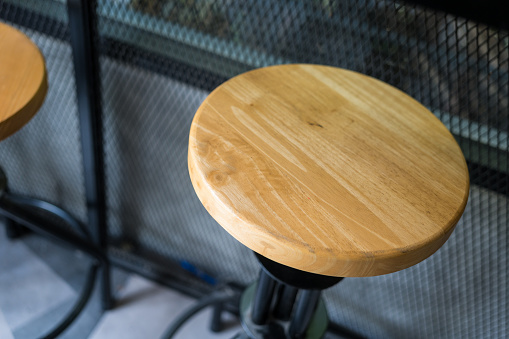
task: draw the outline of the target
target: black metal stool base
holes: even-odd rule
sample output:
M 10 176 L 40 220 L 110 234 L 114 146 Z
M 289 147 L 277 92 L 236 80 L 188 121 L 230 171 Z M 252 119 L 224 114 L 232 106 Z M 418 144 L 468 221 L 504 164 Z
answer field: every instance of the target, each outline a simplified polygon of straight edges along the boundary
M 187 320 L 205 307 L 214 306 L 211 324 L 211 331 L 217 331 L 221 329 L 221 314 L 224 310 L 224 304 L 239 305 L 239 313 L 244 331 L 240 332 L 231 339 L 317 339 L 323 337 L 326 331 L 330 330 L 326 308 L 324 302 L 320 296 L 323 289 L 330 287 L 340 282 L 343 278 L 319 275 L 298 270 L 279 264 L 261 256 L 257 255 L 261 265 L 260 278 L 245 289 L 239 299 L 239 293 L 228 288 L 222 292 L 217 292 L 201 300 L 176 320 L 166 332 L 163 338 L 170 339 Z M 363 338 L 355 333 L 337 324 L 333 324 L 336 334 L 354 338 Z
M 255 253 L 262 267 L 258 281 L 247 288 L 241 299 L 240 309 L 241 321 L 245 331 L 252 338 L 273 339 L 277 338 L 296 339 L 318 339 L 324 335 L 328 326 L 327 312 L 323 301 L 320 296 L 321 290 L 331 287 L 339 282 L 344 278 L 319 275 L 299 270 L 280 264 Z
M 245 291 L 242 296 L 240 304 L 240 314 L 242 326 L 249 337 L 254 338 L 272 339 L 293 338 L 299 338 L 314 339 L 321 338 L 326 332 L 328 325 L 328 318 L 326 308 L 323 300 L 319 298 L 317 306 L 311 314 L 311 318 L 309 324 L 304 332 L 298 337 L 292 336 L 291 329 L 292 322 L 288 319 L 272 317 L 265 324 L 259 325 L 254 323 L 252 319 L 252 309 L 256 291 L 257 283 L 252 283 Z

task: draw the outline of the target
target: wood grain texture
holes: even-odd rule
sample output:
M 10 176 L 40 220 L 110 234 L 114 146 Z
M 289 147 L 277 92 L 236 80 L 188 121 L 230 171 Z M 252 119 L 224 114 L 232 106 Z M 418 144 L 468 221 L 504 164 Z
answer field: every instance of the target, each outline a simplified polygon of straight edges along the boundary
M 324 275 L 350 277 L 373 276 L 397 271 L 414 265 L 431 255 L 448 239 L 464 210 L 468 198 L 469 178 L 465 160 L 459 147 L 445 126 L 421 104 L 397 89 L 375 79 L 353 72 L 331 67 L 311 65 L 286 65 L 263 68 L 245 73 L 226 82 L 213 91 L 198 109 L 191 126 L 188 159 L 191 181 L 200 200 L 215 220 L 241 243 L 268 258 L 294 268 Z
M 35 114 L 43 103 L 47 90 L 47 75 L 43 57 L 39 50 L 27 36 L 15 29 L 5 24 L 0 23 L 0 140 L 3 140 L 17 131 L 29 121 Z

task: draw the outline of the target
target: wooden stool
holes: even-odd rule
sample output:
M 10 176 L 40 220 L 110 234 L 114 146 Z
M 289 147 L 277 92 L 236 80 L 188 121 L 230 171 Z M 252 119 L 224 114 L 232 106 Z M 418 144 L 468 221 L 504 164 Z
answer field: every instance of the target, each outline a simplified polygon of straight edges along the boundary
M 267 328 L 295 338 L 321 336 L 312 323 L 319 297 L 311 291 L 329 287 L 344 277 L 364 277 L 386 274 L 407 268 L 427 258 L 441 247 L 451 234 L 466 206 L 469 190 L 469 177 L 465 160 L 459 147 L 447 129 L 429 110 L 407 95 L 393 87 L 368 76 L 338 68 L 314 65 L 281 65 L 254 70 L 235 77 L 215 89 L 198 109 L 191 126 L 188 162 L 191 180 L 201 202 L 214 219 L 236 239 L 257 253 L 263 268 L 257 287 L 252 287 L 249 304 L 243 314 L 243 322 L 250 336 L 267 337 Z M 306 288 L 298 296 L 296 288 Z M 281 316 L 278 309 L 287 307 Z
M 20 31 L 0 22 L 0 141 L 5 139 L 19 130 L 37 113 L 43 102 L 48 89 L 47 74 L 43 57 L 36 45 Z M 14 238 L 22 233 L 22 229 L 9 220 L 6 224 L 6 230 L 8 238 Z M 0 197 L 7 188 L 7 181 L 4 171 L 0 167 Z
M 38 48 L 23 34 L 10 26 L 0 23 L 0 140 L 3 140 L 17 131 L 27 123 L 37 112 L 44 100 L 48 88 L 47 79 L 47 75 L 43 57 Z

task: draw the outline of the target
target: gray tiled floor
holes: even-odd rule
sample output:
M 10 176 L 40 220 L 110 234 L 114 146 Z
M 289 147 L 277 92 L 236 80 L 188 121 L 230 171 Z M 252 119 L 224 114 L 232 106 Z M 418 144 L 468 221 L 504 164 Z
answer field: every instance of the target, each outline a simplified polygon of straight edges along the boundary
M 4 226 L 0 226 L 0 339 L 37 338 L 47 332 L 68 311 L 78 294 L 84 279 L 86 260 L 79 253 L 64 249 L 38 236 L 30 235 L 24 239 L 11 241 L 5 238 Z M 83 338 L 101 339 L 120 338 L 124 339 L 153 338 L 160 338 L 171 323 L 180 313 L 193 304 L 195 300 L 141 277 L 116 271 L 114 275 L 114 288 L 117 293 L 118 306 L 102 314 L 96 293 L 78 319 L 60 338 Z M 186 323 L 176 335 L 175 339 L 216 338 L 230 338 L 241 329 L 238 324 L 218 334 L 208 331 L 208 323 L 210 316 L 210 310 L 205 310 Z
M 14 338 L 7 322 L 5 319 L 5 318 L 2 311 L 0 309 L 0 338 L 9 339 Z
M 4 318 L 14 332 L 34 318 L 38 317 L 61 304 L 73 298 L 77 295 L 70 286 L 64 281 L 49 267 L 31 251 L 23 242 L 18 241 L 14 242 L 4 241 L 0 249 L 0 269 L 2 273 L 0 277 L 0 307 L 4 312 Z M 51 291 L 59 291 L 55 294 Z
M 195 301 L 185 296 L 160 286 L 138 276 L 132 276 L 122 292 L 121 299 L 126 299 L 130 301 L 116 309 L 106 313 L 101 319 L 89 338 L 93 339 L 120 338 L 128 339 L 147 338 L 161 338 L 168 326 L 170 320 L 175 318 L 188 307 L 192 306 Z M 175 338 L 231 338 L 239 329 L 237 327 L 218 334 L 214 334 L 208 331 L 207 323 L 210 316 L 209 312 L 203 312 L 184 326 Z

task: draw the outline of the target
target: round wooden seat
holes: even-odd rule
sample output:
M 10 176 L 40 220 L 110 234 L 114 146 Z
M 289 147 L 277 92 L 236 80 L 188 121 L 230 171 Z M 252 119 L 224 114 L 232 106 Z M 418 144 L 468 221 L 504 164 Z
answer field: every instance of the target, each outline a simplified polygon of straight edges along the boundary
M 199 108 L 191 125 L 188 161 L 191 180 L 199 198 L 212 217 L 237 240 L 256 252 L 274 261 L 303 271 L 339 277 L 373 276 L 397 271 L 414 265 L 431 255 L 448 239 L 465 208 L 469 191 L 469 177 L 465 160 L 459 147 L 445 126 L 425 107 L 399 90 L 373 78 L 354 72 L 332 67 L 313 65 L 281 65 L 254 70 L 230 79 L 212 92 Z
M 31 119 L 39 109 L 43 102 L 48 88 L 46 71 L 43 57 L 39 50 L 27 36 L 15 29 L 0 22 L 0 140 L 3 140 L 17 131 Z

